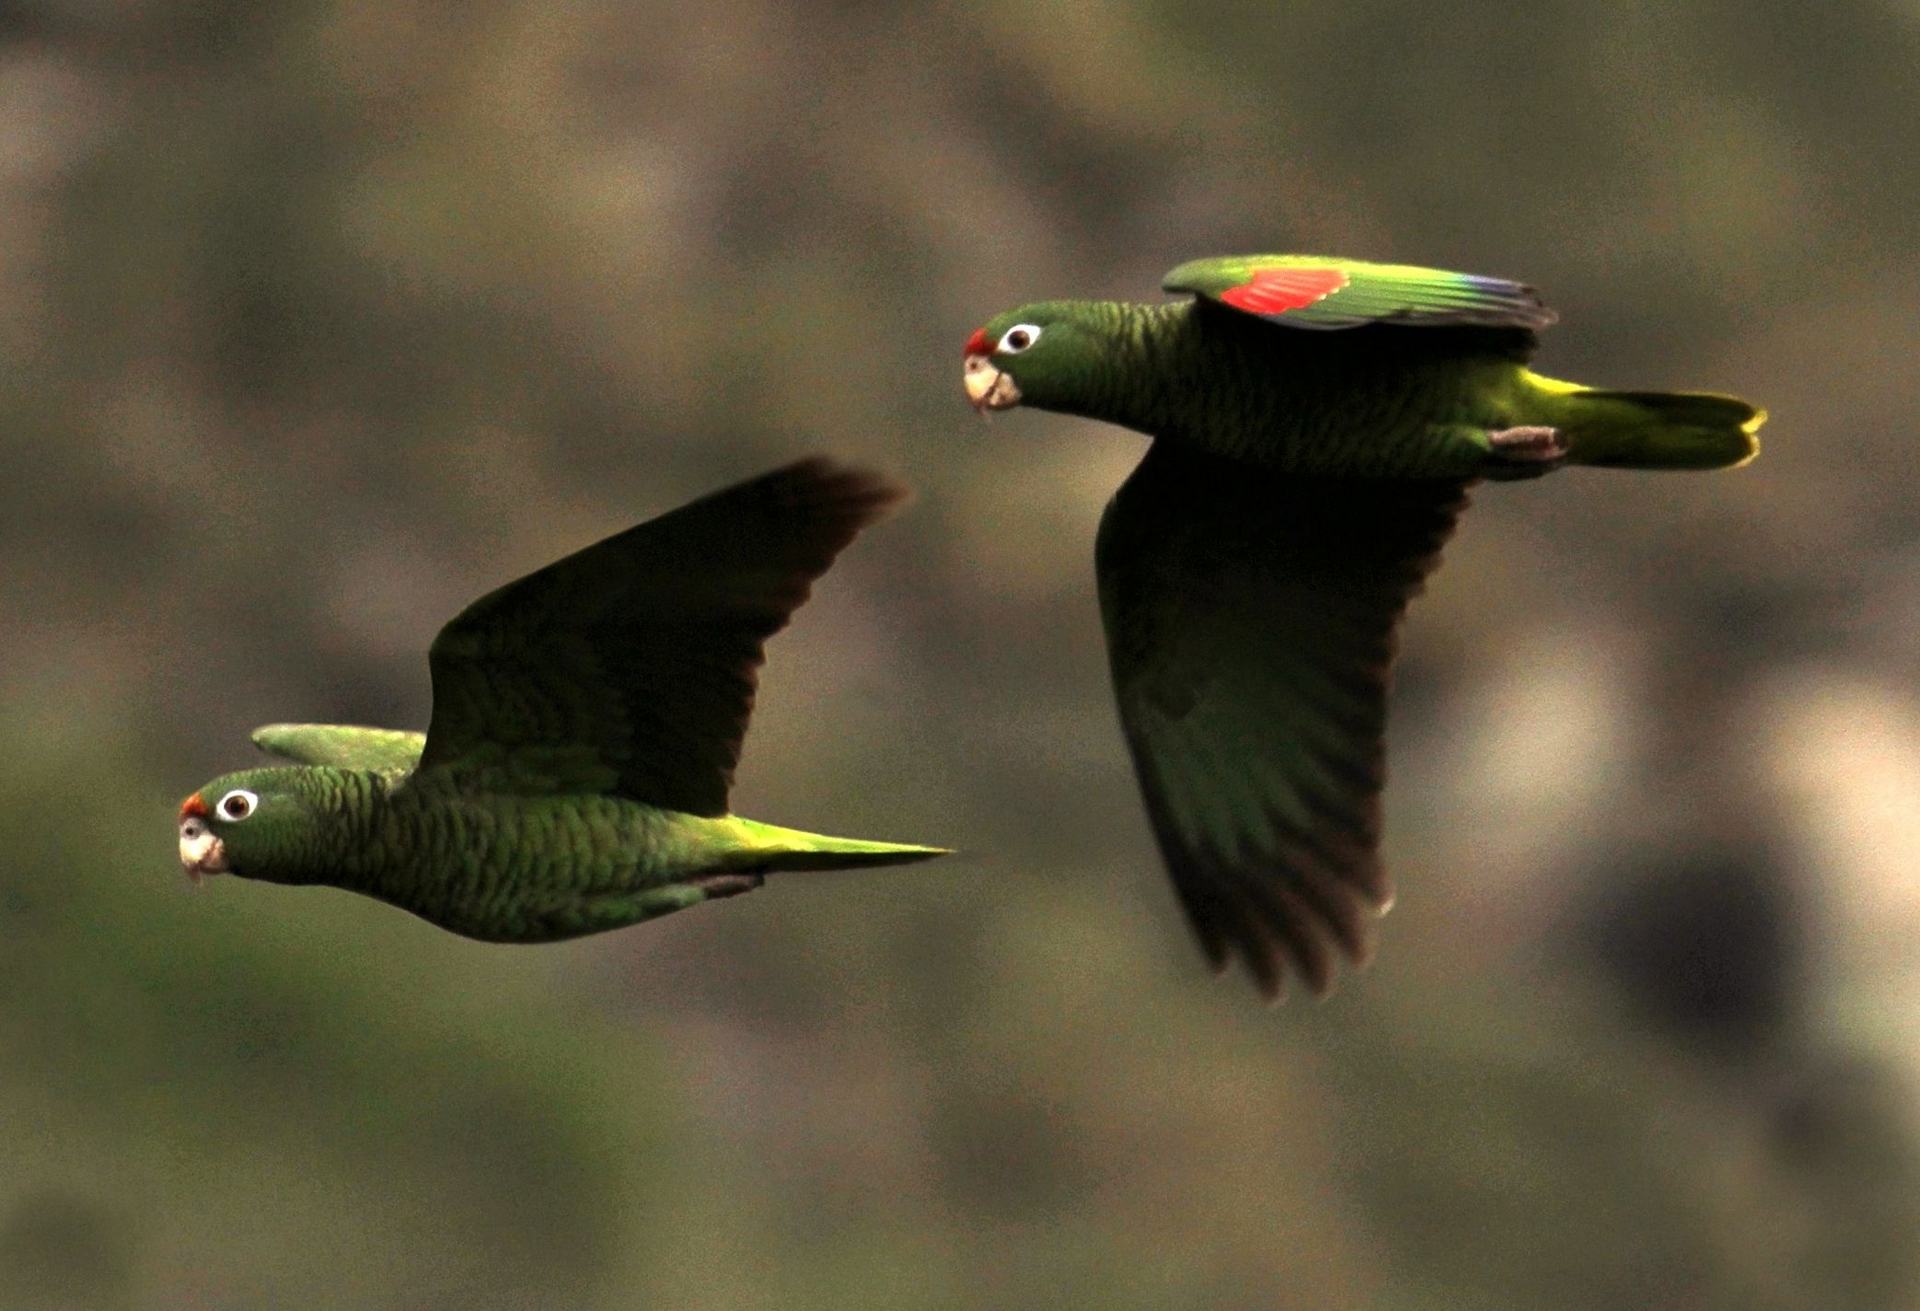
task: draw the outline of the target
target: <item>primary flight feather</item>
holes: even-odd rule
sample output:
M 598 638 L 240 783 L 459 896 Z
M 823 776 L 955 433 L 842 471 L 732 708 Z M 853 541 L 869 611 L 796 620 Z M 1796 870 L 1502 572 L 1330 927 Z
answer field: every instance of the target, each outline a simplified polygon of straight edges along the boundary
M 1330 988 L 1337 958 L 1366 961 L 1373 918 L 1392 898 L 1378 855 L 1387 685 L 1400 614 L 1431 571 L 1476 478 L 1531 478 L 1567 463 L 1642 469 L 1721 469 L 1752 458 L 1763 412 L 1732 396 L 1599 390 L 1543 377 L 1526 368 L 1539 331 L 1556 320 L 1531 288 L 1505 279 L 1295 254 L 1198 259 L 1170 271 L 1163 288 L 1193 299 L 1153 303 L 1040 301 L 1000 314 L 971 335 L 965 349 L 965 391 L 983 413 L 1025 405 L 1118 423 L 1157 439 L 1108 507 L 1097 538 L 1096 565 L 1117 703 L 1152 825 L 1188 919 L 1216 970 L 1238 956 L 1267 996 L 1278 996 L 1289 969 L 1318 994 Z
M 904 499 L 904 488 L 870 473 L 814 458 L 732 487 L 598 543 L 480 598 L 445 626 L 430 648 L 434 708 L 428 733 L 326 725 L 270 725 L 255 732 L 255 743 L 297 765 L 229 773 L 188 796 L 179 811 L 179 858 L 193 877 L 222 872 L 281 884 L 329 884 L 385 900 L 459 934 L 492 941 L 543 942 L 613 929 L 759 886 L 767 872 L 901 864 L 945 854 L 938 848 L 838 838 L 772 826 L 729 814 L 727 801 L 767 638 L 782 628 L 842 548 Z

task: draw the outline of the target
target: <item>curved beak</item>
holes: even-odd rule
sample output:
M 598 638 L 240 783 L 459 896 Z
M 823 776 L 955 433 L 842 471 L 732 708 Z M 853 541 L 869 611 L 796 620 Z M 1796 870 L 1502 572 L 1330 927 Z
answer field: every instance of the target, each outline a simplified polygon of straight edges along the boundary
M 181 863 L 190 880 L 197 883 L 206 875 L 227 872 L 228 866 L 222 841 L 208 826 L 206 804 L 196 794 L 182 805 L 178 828 L 178 847 Z
M 179 853 L 182 865 L 189 879 L 197 883 L 206 875 L 227 872 L 228 868 L 222 841 L 206 827 L 204 821 L 189 819 L 181 823 L 179 831 Z
M 1021 393 L 1017 384 L 1011 376 L 993 365 L 988 354 L 970 353 L 965 356 L 963 380 L 969 401 L 978 412 L 985 413 L 1014 407 L 1020 403 Z

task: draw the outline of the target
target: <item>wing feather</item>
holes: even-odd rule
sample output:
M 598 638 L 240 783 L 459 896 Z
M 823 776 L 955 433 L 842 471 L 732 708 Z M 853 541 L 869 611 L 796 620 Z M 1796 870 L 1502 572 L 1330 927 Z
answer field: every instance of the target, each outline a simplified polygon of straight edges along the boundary
M 1399 618 L 1429 572 L 1466 499 L 1462 483 L 1306 479 L 1275 474 L 1157 442 L 1108 507 L 1101 528 L 1096 560 L 1116 696 L 1150 820 L 1186 913 L 1211 963 L 1219 969 L 1237 955 L 1267 995 L 1278 996 L 1284 974 L 1294 972 L 1317 994 L 1330 988 L 1337 959 L 1367 960 L 1372 916 L 1391 902 L 1391 888 L 1378 854 L 1387 686 Z
M 418 732 L 343 725 L 278 723 L 261 726 L 250 735 L 254 744 L 264 751 L 301 764 L 348 769 L 366 769 L 388 774 L 404 774 L 417 766 L 426 737 Z
M 1558 318 L 1532 287 L 1510 280 L 1428 268 L 1299 255 L 1256 255 L 1206 258 L 1182 264 L 1167 274 L 1162 285 L 1167 292 L 1192 294 L 1289 327 L 1335 330 L 1385 322 L 1413 326 L 1469 326 L 1542 330 Z
M 695 815 L 724 815 L 767 641 L 809 596 L 810 586 L 861 530 L 893 511 L 907 495 L 903 487 L 872 473 L 816 457 L 731 487 L 602 541 L 482 597 L 444 627 L 429 652 L 435 705 L 420 770 L 448 768 L 487 772 L 487 785 L 511 790 L 607 792 Z

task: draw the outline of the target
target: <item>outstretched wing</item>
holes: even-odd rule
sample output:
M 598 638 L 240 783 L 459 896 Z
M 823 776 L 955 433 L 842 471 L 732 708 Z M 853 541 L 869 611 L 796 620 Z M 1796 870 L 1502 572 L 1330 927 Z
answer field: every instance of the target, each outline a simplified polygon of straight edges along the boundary
M 1422 326 L 1470 326 L 1545 329 L 1558 318 L 1531 287 L 1508 280 L 1405 265 L 1391 265 L 1299 255 L 1258 255 L 1209 258 L 1184 263 L 1167 274 L 1162 285 L 1167 292 L 1190 293 L 1283 325 L 1316 329 L 1344 329 L 1377 322 Z
M 869 472 L 812 458 L 714 494 L 574 554 L 477 600 L 441 631 L 430 652 L 434 707 L 420 772 L 446 767 L 482 772 L 486 786 L 518 791 L 605 792 L 696 815 L 724 815 L 767 638 L 784 626 L 841 549 L 905 498 L 905 488 Z
M 254 730 L 250 739 L 264 751 L 301 764 L 376 771 L 387 774 L 403 774 L 416 768 L 426 740 L 423 733 L 356 726 L 282 723 L 266 725 Z
M 1095 556 L 1118 706 L 1150 819 L 1186 913 L 1216 971 L 1237 953 L 1268 997 L 1278 997 L 1287 965 L 1318 995 L 1331 986 L 1336 951 L 1361 964 L 1370 952 L 1371 917 L 1389 904 L 1392 893 L 1378 856 L 1386 700 L 1397 622 L 1430 571 L 1466 500 L 1462 483 L 1315 479 L 1283 476 L 1158 442 L 1120 490 L 1103 517 Z

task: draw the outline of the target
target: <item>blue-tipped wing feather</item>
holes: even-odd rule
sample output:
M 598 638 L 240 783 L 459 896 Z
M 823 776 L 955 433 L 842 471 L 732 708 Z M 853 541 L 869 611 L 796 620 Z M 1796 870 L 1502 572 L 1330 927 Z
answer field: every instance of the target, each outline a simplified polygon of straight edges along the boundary
M 1551 325 L 1557 319 L 1533 288 L 1511 280 L 1427 268 L 1300 255 L 1257 255 L 1207 258 L 1184 263 L 1167 274 L 1162 285 L 1167 292 L 1192 294 L 1288 326 L 1316 329 L 1345 329 L 1373 323 L 1392 323 L 1413 326 L 1467 326 L 1519 328 L 1536 331 Z

